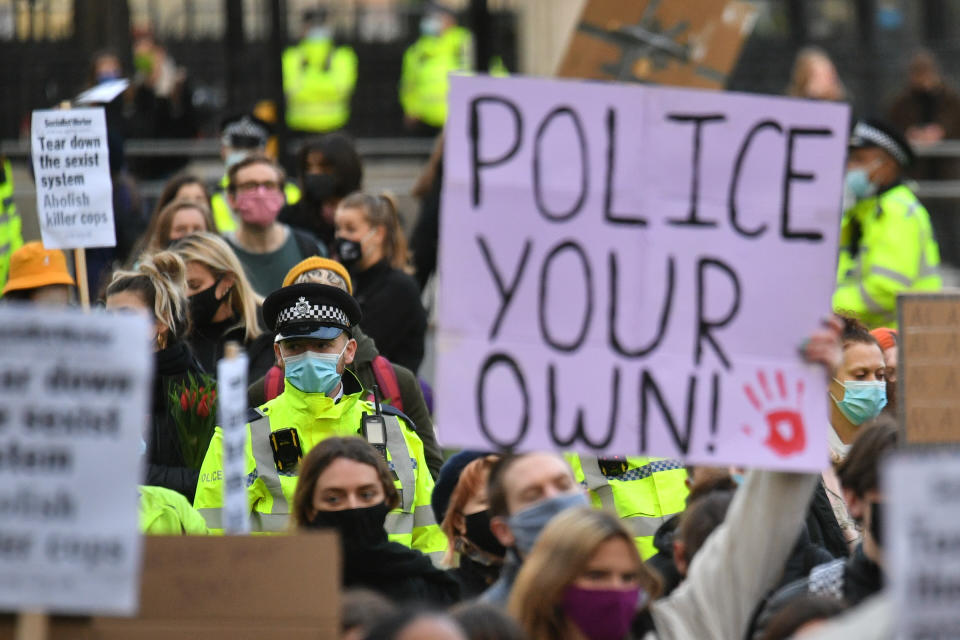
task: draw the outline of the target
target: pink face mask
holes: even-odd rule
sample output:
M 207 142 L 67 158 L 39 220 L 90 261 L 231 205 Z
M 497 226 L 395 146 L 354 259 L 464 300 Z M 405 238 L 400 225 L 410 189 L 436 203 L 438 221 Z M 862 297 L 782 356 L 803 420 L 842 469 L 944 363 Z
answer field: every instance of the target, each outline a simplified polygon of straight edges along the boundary
M 243 221 L 249 224 L 266 227 L 275 221 L 284 203 L 284 197 L 281 192 L 262 188 L 245 191 L 237 195 L 234 208 Z

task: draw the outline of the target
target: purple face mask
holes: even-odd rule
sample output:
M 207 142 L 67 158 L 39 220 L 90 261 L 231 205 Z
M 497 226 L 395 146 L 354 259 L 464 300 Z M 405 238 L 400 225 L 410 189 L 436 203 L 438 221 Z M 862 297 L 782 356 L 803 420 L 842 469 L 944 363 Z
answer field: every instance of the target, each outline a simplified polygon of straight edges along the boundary
M 638 609 L 645 603 L 646 595 L 639 587 L 621 590 L 607 589 L 587 589 L 571 585 L 564 590 L 561 606 L 564 612 L 589 640 L 621 640 L 626 637 Z

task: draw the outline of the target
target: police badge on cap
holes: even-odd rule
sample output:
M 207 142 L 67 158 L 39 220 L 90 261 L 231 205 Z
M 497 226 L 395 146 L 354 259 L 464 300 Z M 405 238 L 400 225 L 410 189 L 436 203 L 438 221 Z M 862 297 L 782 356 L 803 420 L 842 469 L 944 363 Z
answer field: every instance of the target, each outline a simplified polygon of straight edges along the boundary
M 344 291 L 336 287 L 315 283 L 301 283 L 284 287 L 270 294 L 263 302 L 263 314 L 266 322 L 277 334 L 277 341 L 293 338 L 312 338 L 320 340 L 330 340 L 359 323 L 362 316 L 360 308 L 355 299 Z

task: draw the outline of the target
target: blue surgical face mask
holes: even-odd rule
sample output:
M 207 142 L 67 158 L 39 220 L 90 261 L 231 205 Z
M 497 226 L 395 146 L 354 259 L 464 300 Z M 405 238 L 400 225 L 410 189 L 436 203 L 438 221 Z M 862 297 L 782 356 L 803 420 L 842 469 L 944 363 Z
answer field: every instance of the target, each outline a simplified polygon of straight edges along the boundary
M 427 15 L 422 18 L 420 24 L 420 29 L 422 34 L 428 36 L 439 36 L 443 27 L 442 20 L 440 17 L 433 15 Z
M 831 392 L 830 396 L 841 412 L 851 423 L 858 426 L 878 416 L 887 403 L 885 383 L 881 381 L 850 381 L 842 382 L 834 379 L 844 387 L 843 399 L 838 400 Z
M 346 344 L 340 354 L 328 354 L 306 351 L 301 354 L 283 357 L 285 379 L 296 388 L 306 393 L 329 393 L 335 389 L 341 379 L 341 375 L 336 369 L 347 346 Z
M 875 162 L 865 167 L 859 167 L 848 170 L 845 175 L 845 190 L 854 200 L 854 202 L 872 197 L 877 191 L 877 186 L 870 181 L 869 173 L 875 169 L 878 163 Z
M 248 153 L 247 151 L 230 151 L 226 156 L 225 161 L 225 166 L 228 171 L 231 168 L 237 164 L 242 161 L 247 157 Z
M 587 496 L 582 491 L 560 495 L 539 502 L 516 513 L 509 517 L 508 524 L 515 539 L 515 548 L 524 556 L 529 554 L 540 533 L 550 520 L 559 513 L 573 507 L 588 506 Z

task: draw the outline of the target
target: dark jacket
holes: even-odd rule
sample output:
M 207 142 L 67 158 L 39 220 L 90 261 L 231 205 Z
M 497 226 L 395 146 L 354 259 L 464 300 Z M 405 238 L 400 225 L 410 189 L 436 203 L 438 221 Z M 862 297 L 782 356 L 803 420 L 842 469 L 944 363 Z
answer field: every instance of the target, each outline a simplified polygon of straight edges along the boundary
M 174 384 L 186 381 L 189 373 L 196 375 L 204 372 L 185 342 L 175 342 L 155 354 L 155 375 L 153 391 L 151 429 L 147 445 L 147 476 L 144 484 L 163 487 L 182 493 L 192 504 L 200 471 L 185 466 L 176 424 L 168 408 L 170 389 Z
M 859 544 L 849 558 L 835 560 L 814 567 L 808 576 L 790 583 L 779 590 L 768 599 L 758 619 L 755 636 L 759 637 L 771 618 L 795 600 L 806 595 L 833 597 L 844 600 L 850 607 L 854 607 L 882 590 L 884 581 L 882 569 L 865 555 Z
M 384 530 L 382 540 L 374 546 L 356 546 L 348 544 L 342 545 L 343 557 L 343 588 L 366 588 L 380 593 L 395 603 L 419 603 L 442 608 L 455 603 L 461 598 L 458 584 L 448 573 L 433 566 L 429 558 L 418 551 L 388 540 Z
M 448 573 L 459 583 L 461 598 L 467 600 L 478 597 L 498 579 L 500 572 L 500 565 L 485 565 L 471 559 L 461 553 L 459 561 L 459 566 Z
M 326 251 L 325 255 L 329 255 L 333 246 L 334 234 L 334 226 L 323 216 L 322 205 L 316 205 L 304 198 L 293 204 L 286 204 L 280 211 L 277 219 L 293 228 L 307 233 L 322 245 Z
M 223 358 L 226 342 L 235 341 L 242 345 L 248 356 L 248 380 L 252 381 L 262 377 L 276 363 L 273 348 L 273 334 L 263 333 L 253 341 L 245 342 L 245 327 L 237 325 L 237 318 L 233 317 L 225 321 L 207 326 L 196 326 L 188 339 L 192 351 L 204 370 L 214 377 L 216 376 L 218 361 Z
M 352 273 L 354 288 L 354 296 L 361 307 L 363 316 L 360 324 L 364 332 L 374 340 L 380 353 L 392 362 L 406 367 L 416 373 L 424 354 L 424 339 L 427 322 L 426 314 L 421 303 L 418 286 L 411 276 L 391 266 L 384 260 L 359 273 Z
M 662 524 L 655 533 L 653 543 L 658 552 L 646 561 L 647 565 L 656 569 L 662 579 L 662 587 L 661 596 L 667 596 L 682 582 L 683 578 L 677 569 L 673 555 L 673 543 L 676 537 L 680 520 L 680 516 L 673 516 Z

